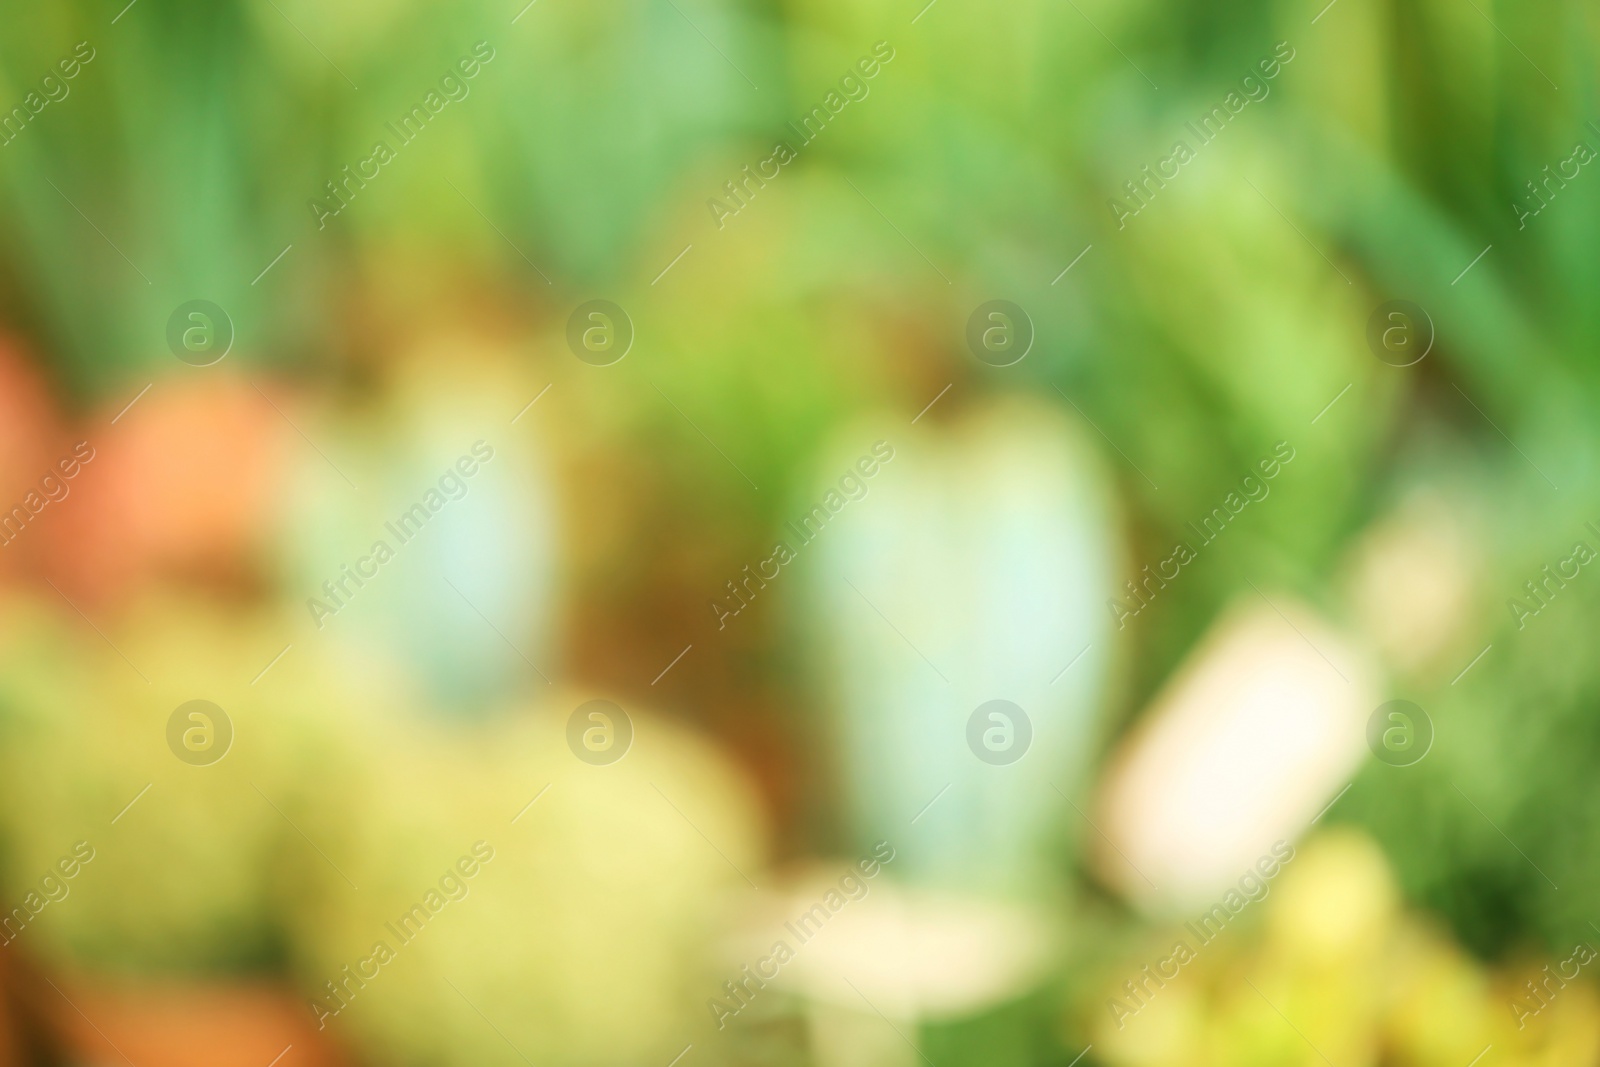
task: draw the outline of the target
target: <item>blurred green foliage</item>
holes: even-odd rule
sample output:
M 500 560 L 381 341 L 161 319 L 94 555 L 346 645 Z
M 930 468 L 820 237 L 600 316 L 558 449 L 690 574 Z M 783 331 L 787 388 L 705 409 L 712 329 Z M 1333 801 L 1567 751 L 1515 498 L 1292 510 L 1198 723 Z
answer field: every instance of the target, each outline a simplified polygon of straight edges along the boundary
M 1130 560 L 1152 561 L 1276 440 L 1290 441 L 1302 456 L 1272 494 L 1130 632 L 1123 716 L 1137 710 L 1245 578 L 1286 584 L 1338 612 L 1335 574 L 1356 533 L 1416 483 L 1442 483 L 1479 523 L 1482 565 L 1459 665 L 1487 643 L 1494 649 L 1457 685 L 1453 668 L 1396 676 L 1397 691 L 1429 708 L 1440 728 L 1435 757 L 1404 775 L 1374 764 L 1337 811 L 1375 828 L 1409 892 L 1442 910 L 1479 951 L 1584 935 L 1600 872 L 1593 854 L 1600 675 L 1580 645 L 1600 592 L 1587 575 L 1527 632 L 1516 631 L 1502 603 L 1581 534 L 1600 437 L 1595 418 L 1600 177 L 1585 169 L 1522 229 L 1512 203 L 1592 129 L 1597 14 L 1590 5 L 1425 1 L 1254 2 L 1217 9 L 1155 0 L 1021 0 L 998 7 L 961 0 L 802 0 L 786 5 L 704 0 L 436 4 L 234 0 L 32 5 L 6 0 L 0 51 L 0 107 L 11 108 L 80 40 L 97 57 L 0 152 L 0 309 L 79 404 L 128 394 L 168 361 L 162 330 L 174 305 L 201 296 L 228 307 L 240 332 L 234 360 L 346 387 L 421 322 L 508 334 L 554 377 L 572 373 L 560 339 L 569 308 L 595 295 L 623 302 L 641 332 L 634 356 L 593 416 L 662 483 L 641 505 L 724 517 L 731 557 L 783 520 L 827 431 L 870 406 L 915 413 L 949 381 L 948 408 L 1005 389 L 1070 397 L 1102 434 L 1132 517 Z M 1297 50 L 1264 102 L 1252 105 L 1122 229 L 1105 203 L 1281 40 Z M 817 140 L 720 230 L 705 204 L 880 39 L 897 57 Z M 307 204 L 479 40 L 497 57 L 344 212 L 318 229 Z M 961 350 L 969 310 L 998 295 L 1027 307 L 1039 331 L 1035 353 L 1012 369 L 979 366 Z M 1373 360 L 1362 338 L 1372 308 L 1401 296 L 1427 307 L 1439 337 L 1426 361 L 1401 371 Z M 706 450 L 699 425 L 762 487 L 755 497 Z M 784 652 L 756 651 L 756 671 L 795 672 Z

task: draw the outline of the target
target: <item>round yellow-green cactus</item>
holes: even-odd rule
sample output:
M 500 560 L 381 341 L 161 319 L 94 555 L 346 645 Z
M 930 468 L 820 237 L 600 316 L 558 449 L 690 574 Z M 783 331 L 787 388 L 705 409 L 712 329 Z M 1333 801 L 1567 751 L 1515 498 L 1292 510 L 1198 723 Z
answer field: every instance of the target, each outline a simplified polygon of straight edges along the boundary
M 1 904 L 13 922 L 6 934 L 46 959 L 77 967 L 196 972 L 267 967 L 281 953 L 279 923 L 273 914 L 274 878 L 291 877 L 295 866 L 316 862 L 288 815 L 300 807 L 295 779 L 319 776 L 331 749 L 319 735 L 337 703 L 327 677 L 305 654 L 291 650 L 265 674 L 261 673 L 282 649 L 277 620 L 242 616 L 205 602 L 149 602 L 100 620 L 103 638 L 60 604 L 13 601 L 1 622 L 9 652 L 0 665 L 0 699 L 6 708 L 0 752 L 0 836 L 6 845 Z M 67 877 L 60 860 L 71 853 L 79 862 Z
M 362 768 L 353 781 L 325 785 L 349 805 L 337 814 L 349 832 L 314 891 L 295 907 L 296 972 L 320 1026 L 385 1062 L 424 1064 L 662 1062 L 672 1059 L 705 1023 L 705 955 L 730 894 L 748 892 L 761 858 L 755 799 L 722 756 L 702 741 L 636 707 L 569 725 L 574 713 L 594 695 L 557 691 L 534 705 L 466 728 L 366 714 L 342 721 L 346 743 L 362 752 Z M 608 763 L 607 743 L 627 754 Z
M 1241 916 L 1159 983 L 1142 975 L 1149 954 L 1124 961 L 1085 1019 L 1103 1062 L 1121 1067 L 1250 1067 L 1331 1062 L 1356 1067 L 1461 1067 L 1493 1047 L 1494 1062 L 1524 1067 L 1593 1062 L 1600 1053 L 1600 996 L 1578 959 L 1594 960 L 1593 949 L 1579 945 L 1561 970 L 1579 973 L 1546 996 L 1537 1013 L 1515 1007 L 1529 996 L 1520 979 L 1544 975 L 1536 965 L 1494 971 L 1471 959 L 1430 921 L 1403 908 L 1387 862 L 1372 841 L 1352 830 L 1337 828 L 1300 845 L 1252 916 Z

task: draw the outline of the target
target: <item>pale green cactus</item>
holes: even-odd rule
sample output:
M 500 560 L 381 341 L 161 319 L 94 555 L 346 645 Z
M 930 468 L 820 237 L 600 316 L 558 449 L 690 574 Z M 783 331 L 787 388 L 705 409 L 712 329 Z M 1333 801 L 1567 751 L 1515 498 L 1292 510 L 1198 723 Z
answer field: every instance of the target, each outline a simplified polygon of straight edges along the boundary
M 327 457 L 305 448 L 293 476 L 286 524 L 284 593 L 294 605 L 295 632 L 306 640 L 326 641 L 356 662 L 380 662 L 411 675 L 427 696 L 420 704 L 444 714 L 473 714 L 529 685 L 541 689 L 553 683 L 548 641 L 553 582 L 554 496 L 534 420 L 511 421 L 542 387 L 475 352 L 436 351 L 401 366 L 383 405 L 358 422 L 316 419 L 313 433 Z
M 1059 830 L 1080 831 L 1067 800 L 1076 796 L 1095 741 L 1113 643 L 1107 603 L 1117 571 L 1113 511 L 1108 483 L 1094 452 L 1064 417 L 1026 402 L 1008 401 L 985 406 L 947 429 L 881 419 L 845 430 L 822 463 L 815 493 L 827 522 L 805 542 L 787 528 L 808 588 L 808 628 L 824 672 L 826 704 L 832 713 L 848 834 L 855 845 L 888 838 L 902 853 L 895 875 L 923 886 L 1030 896 L 1048 888 L 1065 860 L 1054 847 Z M 1020 706 L 1026 719 L 1003 707 L 978 710 L 995 699 Z M 857 481 L 867 488 L 860 500 L 847 499 Z M 829 502 L 847 503 L 829 515 Z M 859 456 L 877 461 L 857 468 Z

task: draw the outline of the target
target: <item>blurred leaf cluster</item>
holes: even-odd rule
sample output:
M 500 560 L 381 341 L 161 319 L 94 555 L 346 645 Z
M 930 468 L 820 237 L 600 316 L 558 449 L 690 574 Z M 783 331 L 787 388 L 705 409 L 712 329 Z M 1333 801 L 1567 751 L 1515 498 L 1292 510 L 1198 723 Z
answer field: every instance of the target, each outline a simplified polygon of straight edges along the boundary
M 423 336 L 489 338 L 580 397 L 572 421 L 590 474 L 647 464 L 613 551 L 696 563 L 684 576 L 621 573 L 596 603 L 694 601 L 718 559 L 751 554 L 796 498 L 819 441 L 868 407 L 915 413 L 948 382 L 955 385 L 932 421 L 986 393 L 1020 390 L 1076 405 L 1100 433 L 1132 521 L 1129 560 L 1156 561 L 1274 441 L 1290 441 L 1303 459 L 1124 639 L 1128 673 L 1117 714 L 1131 717 L 1246 578 L 1290 584 L 1338 617 L 1353 614 L 1345 582 L 1362 533 L 1425 484 L 1443 493 L 1469 550 L 1468 605 L 1427 663 L 1391 662 L 1395 692 L 1422 703 L 1441 725 L 1435 753 L 1408 773 L 1374 764 L 1336 811 L 1368 825 L 1393 858 L 1401 888 L 1447 915 L 1472 948 L 1488 953 L 1580 936 L 1600 879 L 1592 842 L 1600 799 L 1600 672 L 1579 645 L 1600 589 L 1585 573 L 1521 630 L 1503 605 L 1586 533 L 1599 432 L 1594 417 L 1600 179 L 1588 170 L 1543 193 L 1550 203 L 1518 224 L 1546 170 L 1600 136 L 1591 128 L 1598 21 L 1592 6 L 1401 0 L 1320 5 L 1280 0 L 1214 8 L 1156 0 L 1022 0 L 1002 6 L 896 0 L 601 0 L 595 3 L 378 0 L 335 8 L 299 0 L 4 3 L 0 108 L 15 107 L 79 40 L 97 57 L 0 152 L 0 310 L 77 407 L 129 395 L 172 362 L 162 337 L 172 307 L 200 296 L 228 307 L 240 334 L 233 362 L 359 399 L 391 357 Z M 307 205 L 480 40 L 497 58 L 338 216 L 319 229 Z M 720 229 L 705 202 L 778 140 L 880 39 L 897 57 L 834 123 Z M 1106 204 L 1281 41 L 1296 60 L 1122 228 Z M 602 294 L 627 306 L 642 339 L 605 391 L 579 381 L 561 337 L 571 307 Z M 1036 350 L 1015 368 L 982 367 L 962 349 L 967 314 L 995 295 L 1020 302 L 1038 327 Z M 1424 362 L 1403 370 L 1376 361 L 1363 340 L 1372 309 L 1402 296 L 1428 309 L 1438 340 Z M 753 640 L 727 656 L 729 678 L 764 677 L 759 701 L 798 717 L 799 668 Z M 702 434 L 726 444 L 762 492 L 755 497 L 706 450 Z M 718 545 L 668 514 L 719 515 Z M 1551 864 L 1539 871 L 1507 839 Z

